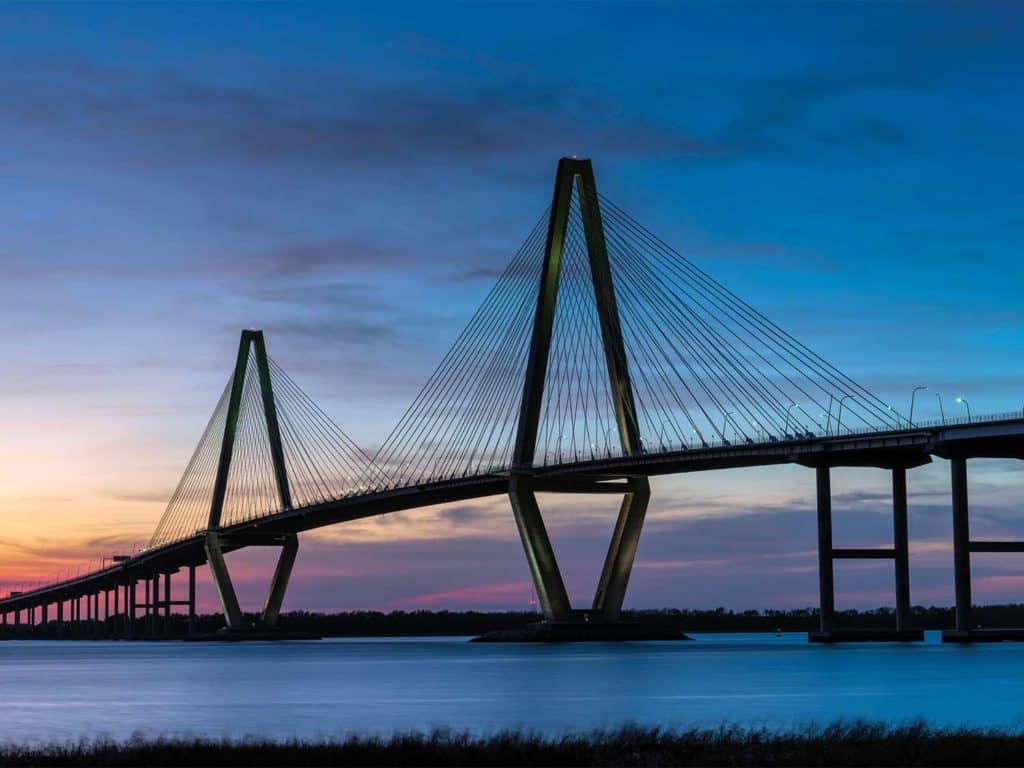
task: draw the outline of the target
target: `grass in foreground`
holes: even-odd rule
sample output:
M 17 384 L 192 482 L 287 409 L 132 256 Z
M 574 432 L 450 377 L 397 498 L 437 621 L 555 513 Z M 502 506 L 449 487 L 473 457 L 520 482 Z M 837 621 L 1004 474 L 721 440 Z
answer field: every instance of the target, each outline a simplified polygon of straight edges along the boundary
M 674 731 L 634 727 L 549 738 L 518 732 L 506 732 L 480 737 L 443 732 L 400 735 L 386 739 L 353 737 L 337 741 L 299 742 L 136 739 L 126 742 L 96 742 L 35 747 L 0 746 L 0 766 L 449 766 L 507 766 L 530 765 L 589 766 L 987 766 L 1024 764 L 1024 737 L 994 730 L 936 729 L 920 723 L 892 726 L 857 722 L 783 732 L 728 727 L 709 730 Z

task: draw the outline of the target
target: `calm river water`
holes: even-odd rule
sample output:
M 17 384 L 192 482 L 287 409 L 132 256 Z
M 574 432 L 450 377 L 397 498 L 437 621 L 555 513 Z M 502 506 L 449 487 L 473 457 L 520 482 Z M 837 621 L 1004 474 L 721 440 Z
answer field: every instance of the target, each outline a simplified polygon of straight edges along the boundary
M 353 639 L 287 643 L 216 644 L 212 643 L 0 642 L 0 688 L 3 704 L 0 740 L 22 742 L 147 735 L 318 737 L 441 727 L 486 732 L 517 726 L 549 733 L 633 723 L 673 726 L 736 724 L 781 727 L 848 717 L 896 721 L 920 717 L 944 725 L 1024 726 L 1024 644 L 942 646 L 934 632 L 924 644 L 861 644 L 836 647 L 808 645 L 804 635 L 698 635 L 694 642 L 664 643 L 543 645 L 472 645 L 463 638 Z

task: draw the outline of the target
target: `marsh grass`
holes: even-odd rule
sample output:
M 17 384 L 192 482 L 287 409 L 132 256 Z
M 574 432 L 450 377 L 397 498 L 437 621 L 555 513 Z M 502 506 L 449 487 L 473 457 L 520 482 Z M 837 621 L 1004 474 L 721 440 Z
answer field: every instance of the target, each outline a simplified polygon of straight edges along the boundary
M 339 740 L 302 741 L 175 739 L 133 739 L 126 742 L 99 741 L 38 746 L 0 745 L 0 766 L 369 766 L 690 766 L 987 766 L 1024 764 L 1024 738 L 1013 733 L 991 730 L 934 728 L 920 722 L 894 726 L 852 721 L 781 732 L 737 727 L 678 731 L 630 726 L 615 730 L 575 733 L 551 738 L 518 731 L 504 731 L 485 736 L 443 731 L 402 734 L 384 738 L 354 736 Z

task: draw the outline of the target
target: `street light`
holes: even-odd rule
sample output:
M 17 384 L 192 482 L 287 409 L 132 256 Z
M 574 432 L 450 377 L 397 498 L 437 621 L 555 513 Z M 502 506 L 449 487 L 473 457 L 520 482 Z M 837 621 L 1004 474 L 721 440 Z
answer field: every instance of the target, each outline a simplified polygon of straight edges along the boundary
M 843 405 L 846 399 L 853 397 L 850 393 L 841 397 L 839 403 L 837 418 L 837 436 L 842 427 L 841 418 L 842 413 Z
M 945 425 L 945 417 L 943 404 L 940 392 L 935 392 L 936 396 L 938 400 L 940 410 L 940 414 L 943 425 Z
M 784 426 L 784 436 L 788 436 L 788 425 L 790 420 L 792 409 L 796 407 L 796 403 L 791 403 L 787 409 L 787 413 L 786 420 Z
M 956 398 L 956 403 L 962 403 L 965 407 L 967 411 L 968 417 L 968 423 L 972 420 L 970 407 L 968 401 L 961 396 Z
M 924 385 L 920 385 L 913 388 L 912 393 L 909 416 L 908 420 L 912 428 L 913 425 L 913 417 L 916 392 L 926 390 L 929 388 Z

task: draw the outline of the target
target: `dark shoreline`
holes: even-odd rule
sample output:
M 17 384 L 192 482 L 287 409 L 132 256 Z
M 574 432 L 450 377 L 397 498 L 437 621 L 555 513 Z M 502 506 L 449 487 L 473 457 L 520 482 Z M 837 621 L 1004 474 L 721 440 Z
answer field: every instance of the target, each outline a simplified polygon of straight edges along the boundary
M 569 766 L 808 766 L 968 766 L 1024 764 L 1024 739 L 1015 733 L 976 729 L 936 729 L 919 722 L 894 726 L 857 722 L 782 731 L 727 727 L 676 731 L 653 728 L 627 727 L 618 730 L 568 734 L 551 738 L 515 731 L 504 731 L 484 736 L 439 731 L 431 734 L 402 734 L 385 738 L 354 736 L 340 740 L 300 742 L 136 739 L 124 743 L 96 742 L 32 747 L 0 746 L 0 766 L 396 766 L 405 765 L 434 766 L 460 765 L 487 766 L 552 765 Z
M 542 619 L 538 613 L 519 611 L 492 612 L 470 611 L 356 611 L 328 614 L 294 611 L 281 614 L 278 630 L 285 634 L 325 637 L 388 637 L 479 636 L 490 632 L 517 631 Z M 819 629 L 817 609 L 733 611 L 720 608 L 712 610 L 687 610 L 675 609 L 624 611 L 622 620 L 639 622 L 653 634 L 746 633 L 809 632 Z M 974 606 L 971 617 L 978 627 L 1024 627 L 1024 604 Z M 875 629 L 896 627 L 893 609 L 880 608 L 872 610 L 849 610 L 836 612 L 836 624 L 839 629 Z M 954 608 L 914 606 L 911 611 L 911 627 L 928 630 L 951 629 L 954 625 Z M 32 639 L 57 638 L 56 622 L 40 626 L 0 626 L 0 640 L 21 638 Z M 224 624 L 220 613 L 196 616 L 192 632 L 197 635 L 214 635 Z M 73 636 L 87 638 L 102 636 L 100 622 L 80 622 Z M 173 614 L 171 638 L 184 638 L 187 633 L 187 616 Z

